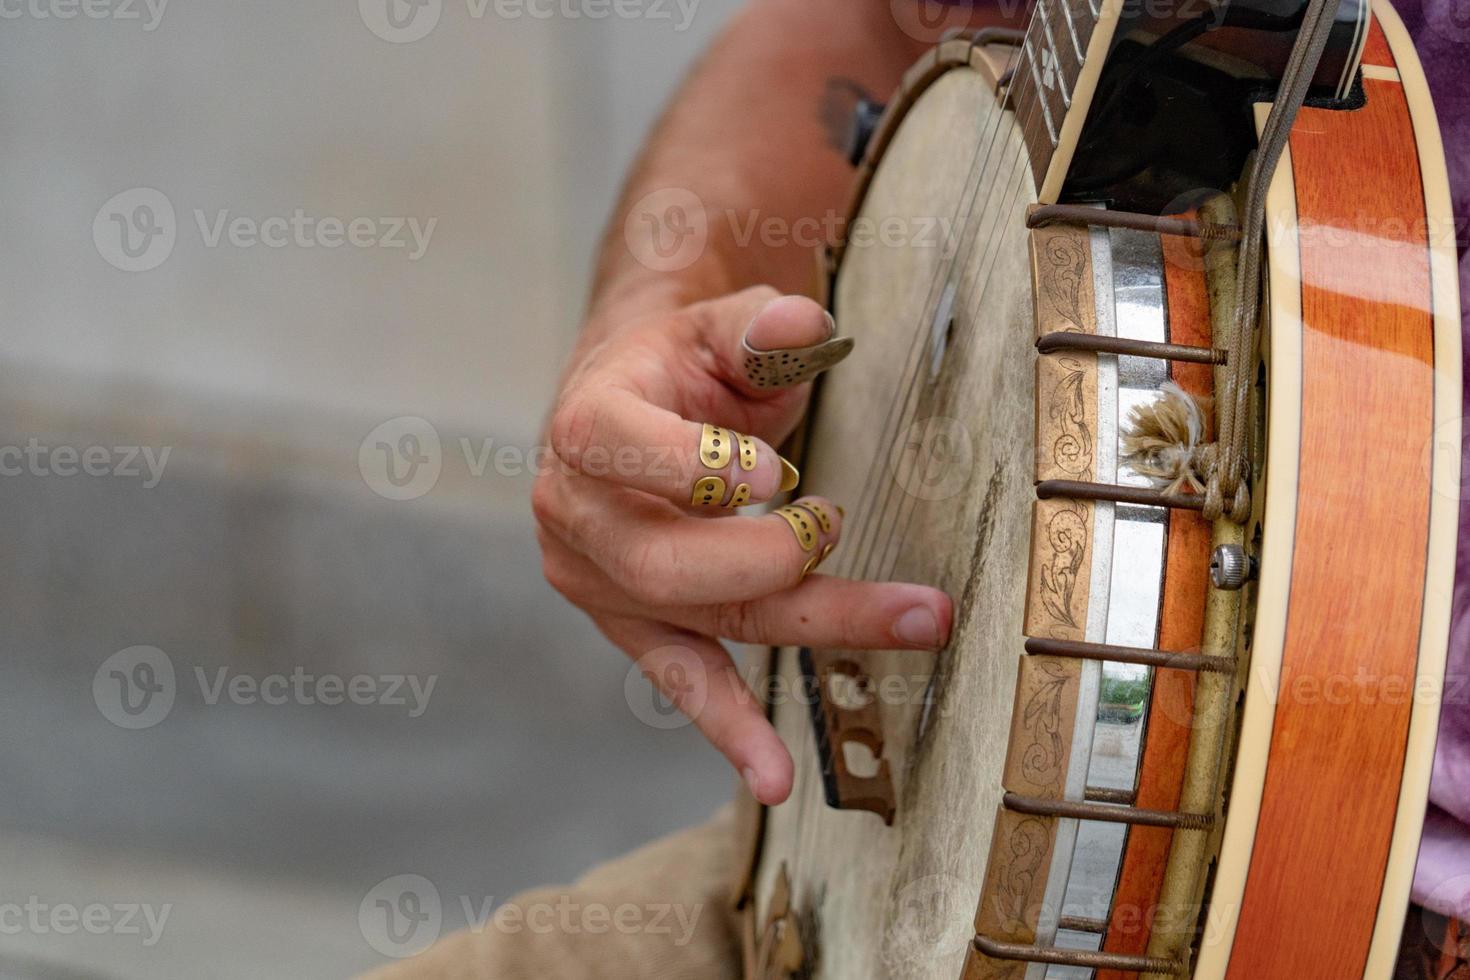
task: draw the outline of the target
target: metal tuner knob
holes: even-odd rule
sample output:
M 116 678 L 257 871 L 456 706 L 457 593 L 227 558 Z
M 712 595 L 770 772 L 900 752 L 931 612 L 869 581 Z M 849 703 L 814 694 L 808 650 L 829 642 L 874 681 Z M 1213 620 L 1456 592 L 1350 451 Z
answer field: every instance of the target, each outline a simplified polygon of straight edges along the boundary
M 1248 581 L 1254 578 L 1256 573 L 1256 564 L 1240 545 L 1226 544 L 1214 549 L 1210 566 L 1210 575 L 1212 583 L 1218 589 L 1230 591 L 1239 590 Z

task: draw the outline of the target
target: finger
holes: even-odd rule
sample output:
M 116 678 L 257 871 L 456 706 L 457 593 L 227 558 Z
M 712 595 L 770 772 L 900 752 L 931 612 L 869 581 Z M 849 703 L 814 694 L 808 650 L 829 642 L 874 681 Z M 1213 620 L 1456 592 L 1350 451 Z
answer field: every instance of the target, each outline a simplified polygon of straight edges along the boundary
M 765 805 L 777 805 L 789 796 L 794 776 L 793 760 L 764 713 L 764 707 L 739 675 L 728 653 L 717 642 L 698 634 L 654 622 L 609 615 L 596 620 L 606 636 L 635 660 L 639 669 L 670 703 L 682 711 L 741 775 L 754 797 Z
M 671 614 L 672 619 L 689 628 L 739 642 L 770 645 L 857 650 L 940 650 L 947 644 L 952 622 L 952 600 L 942 591 L 918 584 L 866 582 L 816 575 L 806 580 L 798 587 L 756 600 L 725 603 Z
M 726 427 L 685 420 L 672 411 L 653 405 L 630 390 L 611 384 L 581 389 L 557 409 L 550 428 L 551 450 L 575 472 L 659 496 L 683 507 L 734 507 L 763 502 L 795 486 L 798 478 L 795 468 L 764 441 Z
M 835 320 L 819 303 L 802 296 L 769 297 L 763 293 L 753 295 L 739 294 L 728 301 L 733 309 L 705 318 L 705 337 L 726 380 L 751 397 L 764 397 L 800 386 L 841 362 L 853 351 L 854 339 L 837 336 Z
M 543 530 L 543 570 L 549 582 L 566 597 L 583 608 L 668 622 L 700 634 L 753 644 L 859 650 L 939 650 L 947 643 L 952 623 L 952 602 L 944 592 L 923 585 L 858 581 L 815 575 L 797 587 L 760 599 L 700 606 L 655 608 L 638 603 L 593 562 Z
M 820 562 L 822 555 L 840 540 L 842 514 L 835 504 L 820 497 L 808 497 L 761 517 L 736 516 L 712 521 L 686 516 L 659 502 L 597 481 L 583 481 L 587 485 L 564 496 L 565 537 L 639 602 L 656 607 L 694 605 L 746 600 L 772 594 L 796 584 Z

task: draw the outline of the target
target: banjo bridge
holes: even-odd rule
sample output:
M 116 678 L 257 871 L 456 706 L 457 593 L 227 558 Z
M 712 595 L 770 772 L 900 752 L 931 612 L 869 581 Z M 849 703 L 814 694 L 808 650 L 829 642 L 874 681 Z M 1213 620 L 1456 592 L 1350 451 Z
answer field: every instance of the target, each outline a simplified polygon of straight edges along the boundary
M 882 720 L 872 679 L 855 660 L 840 654 L 803 649 L 799 658 L 809 693 L 812 722 L 826 803 L 836 809 L 868 810 L 882 818 L 885 824 L 892 824 L 896 810 L 896 795 L 888 762 L 882 758 L 883 746 Z

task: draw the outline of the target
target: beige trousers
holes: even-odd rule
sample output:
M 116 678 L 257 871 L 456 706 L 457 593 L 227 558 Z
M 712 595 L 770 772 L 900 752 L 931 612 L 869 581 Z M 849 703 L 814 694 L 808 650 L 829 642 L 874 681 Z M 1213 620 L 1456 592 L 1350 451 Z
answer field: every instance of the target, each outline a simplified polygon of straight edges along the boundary
M 739 931 L 729 900 L 733 837 L 732 811 L 728 807 L 708 823 L 655 842 L 621 858 L 595 868 L 571 887 L 536 889 L 511 899 L 481 928 L 449 935 L 416 957 L 375 971 L 361 980 L 623 980 L 681 980 L 737 980 L 740 975 Z

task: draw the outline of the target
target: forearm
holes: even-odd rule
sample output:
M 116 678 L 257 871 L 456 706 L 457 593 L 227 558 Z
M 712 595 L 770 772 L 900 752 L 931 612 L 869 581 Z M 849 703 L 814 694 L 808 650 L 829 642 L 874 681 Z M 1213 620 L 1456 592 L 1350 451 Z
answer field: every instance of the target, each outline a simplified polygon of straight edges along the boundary
M 596 342 L 628 308 L 673 308 L 763 282 L 789 293 L 809 291 L 813 280 L 813 244 L 826 236 L 842 216 L 852 172 L 824 125 L 822 107 L 829 83 L 849 81 L 886 99 L 922 46 L 904 35 L 891 18 L 888 3 L 869 0 L 758 0 L 748 5 L 696 68 L 659 123 L 629 178 L 602 245 L 592 296 L 587 339 Z M 661 215 L 632 213 L 657 192 L 654 211 L 665 201 L 696 200 L 703 205 L 705 243 L 685 268 L 661 271 L 650 266 L 641 236 L 673 232 L 656 224 Z

